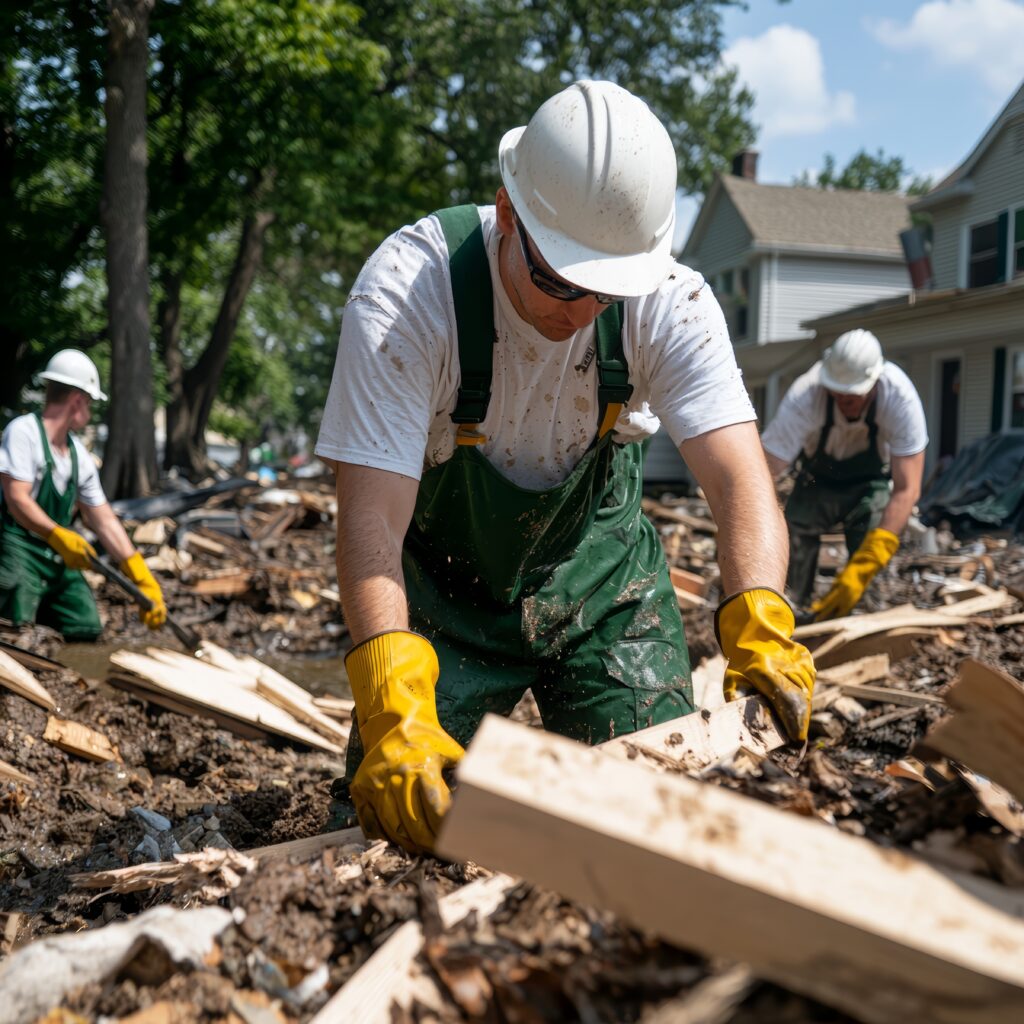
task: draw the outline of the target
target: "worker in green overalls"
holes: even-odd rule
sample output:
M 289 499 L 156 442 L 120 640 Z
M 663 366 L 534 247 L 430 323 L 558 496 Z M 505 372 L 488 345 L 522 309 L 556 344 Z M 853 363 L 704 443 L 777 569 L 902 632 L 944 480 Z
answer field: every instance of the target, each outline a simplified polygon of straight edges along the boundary
M 18 624 L 37 622 L 55 627 L 67 640 L 94 641 L 102 629 L 93 595 L 81 572 L 97 554 L 91 544 L 71 527 L 77 511 L 124 572 L 154 604 L 139 616 L 153 630 L 164 623 L 167 614 L 160 588 L 105 498 L 95 464 L 72 431 L 80 431 L 89 423 L 92 400 L 105 400 L 94 363 L 82 352 L 68 348 L 56 354 L 39 377 L 47 383 L 44 410 L 16 418 L 6 426 L 0 446 L 0 482 L 4 498 L 0 508 L 0 615 Z
M 792 600 L 819 621 L 847 615 L 858 603 L 873 578 L 891 560 L 920 493 L 928 437 L 922 403 L 911 381 L 900 368 L 884 359 L 877 337 L 859 328 L 841 335 L 816 364 L 793 383 L 762 437 L 769 467 L 776 477 L 796 462 L 799 470 L 785 512 L 790 538 L 790 561 L 786 588 Z M 811 602 L 822 534 L 841 527 L 851 556 L 826 594 Z
M 583 81 L 552 97 L 525 126 L 506 133 L 498 153 L 503 184 L 493 206 L 444 209 L 392 234 L 368 261 L 347 299 L 336 365 L 316 451 L 335 466 L 338 501 L 337 563 L 344 615 L 355 645 L 345 661 L 357 709 L 345 780 L 333 791 L 341 804 L 349 798 L 365 831 L 415 851 L 431 849 L 450 797 L 444 771 L 457 762 L 485 712 L 507 715 L 530 687 L 546 727 L 584 743 L 597 743 L 693 712 L 688 654 L 680 614 L 656 531 L 640 511 L 644 446 L 661 420 L 705 491 L 717 524 L 723 592 L 714 624 L 728 661 L 727 695 L 756 687 L 770 699 L 793 739 L 806 738 L 815 669 L 806 649 L 791 639 L 794 615 L 781 593 L 787 557 L 785 531 L 721 310 L 701 276 L 671 260 L 677 161 L 666 131 L 644 102 L 611 83 Z

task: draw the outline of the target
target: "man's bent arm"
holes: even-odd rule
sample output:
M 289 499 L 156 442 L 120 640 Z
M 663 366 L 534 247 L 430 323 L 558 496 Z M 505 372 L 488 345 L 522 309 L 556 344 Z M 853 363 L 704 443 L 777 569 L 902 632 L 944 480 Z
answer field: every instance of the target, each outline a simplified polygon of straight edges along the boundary
M 924 451 L 913 455 L 905 456 L 891 456 L 891 471 L 893 482 L 893 488 L 889 502 L 878 526 L 899 537 L 906 525 L 920 496 L 925 457 Z
M 723 598 L 751 588 L 769 588 L 783 593 L 788 557 L 788 536 L 755 424 L 748 422 L 720 428 L 683 442 L 678 448 L 705 494 L 718 529 L 718 559 Z
M 50 534 L 57 525 L 32 496 L 32 482 L 18 480 L 4 473 L 0 478 L 6 507 L 16 522 L 24 528 L 44 539 Z
M 402 546 L 414 509 L 419 483 L 414 479 L 384 470 L 336 462 L 335 469 L 338 507 L 336 556 L 339 588 L 345 621 L 354 645 L 383 632 L 409 629 L 408 606 L 402 569 Z

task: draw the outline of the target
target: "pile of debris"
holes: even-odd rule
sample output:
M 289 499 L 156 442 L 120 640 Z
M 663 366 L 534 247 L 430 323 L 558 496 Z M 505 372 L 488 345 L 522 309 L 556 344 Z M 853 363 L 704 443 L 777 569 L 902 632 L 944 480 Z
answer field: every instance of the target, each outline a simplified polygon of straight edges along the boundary
M 33 634 L 23 633 L 0 666 L 0 980 L 10 1020 L 32 1022 L 63 1006 L 61 1020 L 302 1022 L 609 1021 L 1011 1021 L 1024 1010 L 1024 776 L 1019 755 L 1024 735 L 1024 615 L 1018 602 L 1024 551 L 1004 538 L 901 552 L 874 586 L 869 613 L 799 629 L 821 667 L 808 747 L 790 747 L 758 696 L 724 706 L 713 634 L 715 529 L 699 501 L 648 506 L 665 543 L 691 644 L 700 713 L 589 749 L 503 719 L 487 720 L 460 768 L 456 800 L 440 842 L 450 861 L 411 857 L 353 830 L 324 834 L 330 780 L 340 774 L 352 705 L 341 698 L 316 698 L 258 660 L 206 642 L 200 659 L 161 649 L 114 654 L 106 682 L 90 681 L 23 649 Z M 325 578 L 300 580 L 297 589 L 325 586 L 331 533 L 305 511 L 279 541 L 307 551 Z M 193 548 L 193 562 L 177 581 L 182 596 L 223 557 Z M 233 538 L 238 564 L 257 576 L 266 568 L 250 539 Z M 846 558 L 838 539 L 826 538 L 821 568 L 828 575 Z M 279 514 L 249 503 L 238 518 Z M 526 702 L 517 717 L 538 725 Z

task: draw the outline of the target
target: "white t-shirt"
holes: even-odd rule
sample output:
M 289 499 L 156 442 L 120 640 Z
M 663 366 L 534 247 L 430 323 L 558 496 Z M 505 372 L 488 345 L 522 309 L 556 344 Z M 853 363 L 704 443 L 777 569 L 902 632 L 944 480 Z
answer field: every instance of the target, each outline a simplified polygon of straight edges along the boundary
M 443 463 L 454 454 L 457 427 L 451 420 L 460 380 L 456 325 L 446 244 L 439 221 L 431 215 L 391 235 L 370 258 L 354 284 L 345 311 L 333 377 L 315 453 L 333 460 L 387 470 L 419 480 L 424 470 Z M 479 208 L 493 286 L 496 339 L 493 356 L 492 398 L 480 431 L 489 439 L 477 449 L 506 477 L 521 487 L 546 490 L 565 480 L 583 456 L 597 433 L 598 401 L 594 325 L 590 325 L 563 342 L 551 342 L 518 316 L 500 281 L 497 260 L 499 238 L 493 206 Z M 676 444 L 716 428 L 756 418 L 736 364 L 721 308 L 700 275 L 679 265 L 657 293 L 624 303 L 623 346 L 634 393 L 616 423 L 616 440 L 627 441 L 654 434 L 662 420 Z
M 792 384 L 773 419 L 761 435 L 765 450 L 788 463 L 793 462 L 802 451 L 811 457 L 817 449 L 827 415 L 827 391 L 820 381 L 820 361 Z M 919 395 L 904 371 L 891 362 L 886 362 L 876 386 L 875 416 L 879 454 L 886 464 L 891 455 L 908 456 L 924 451 L 928 443 L 925 415 Z M 868 449 L 869 429 L 865 414 L 858 420 L 847 420 L 833 402 L 833 422 L 824 451 L 835 459 L 845 459 Z
M 41 482 L 46 470 L 46 459 L 38 424 L 34 415 L 28 414 L 16 418 L 7 425 L 0 448 L 0 474 L 6 474 L 19 481 L 32 481 L 32 499 L 37 499 Z M 94 507 L 105 504 L 107 500 L 101 486 L 97 468 L 88 450 L 74 437 L 78 464 L 78 502 Z M 71 478 L 72 469 L 70 451 L 62 456 L 51 444 L 50 448 L 54 463 L 53 482 L 59 494 L 65 493 Z

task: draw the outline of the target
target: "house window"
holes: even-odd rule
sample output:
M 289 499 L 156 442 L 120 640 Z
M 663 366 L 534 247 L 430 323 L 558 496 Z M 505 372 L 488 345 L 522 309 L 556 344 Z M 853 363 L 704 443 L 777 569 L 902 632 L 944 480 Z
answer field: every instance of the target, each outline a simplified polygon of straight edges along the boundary
M 1017 209 L 1014 219 L 1012 255 L 1012 277 L 1024 276 L 1024 207 Z
M 722 272 L 720 276 L 720 292 L 724 295 L 732 295 L 734 290 L 734 270 L 728 270 Z
M 1009 428 L 1024 428 L 1024 350 L 1019 349 L 1011 353 L 1009 389 Z
M 999 220 L 996 219 L 971 227 L 968 272 L 968 288 L 981 287 L 997 283 L 1002 279 L 1001 269 L 999 265 Z
M 749 289 L 750 281 L 749 269 L 745 267 L 739 271 L 739 285 L 736 296 L 736 335 L 740 338 L 746 337 L 748 330 Z

